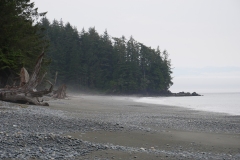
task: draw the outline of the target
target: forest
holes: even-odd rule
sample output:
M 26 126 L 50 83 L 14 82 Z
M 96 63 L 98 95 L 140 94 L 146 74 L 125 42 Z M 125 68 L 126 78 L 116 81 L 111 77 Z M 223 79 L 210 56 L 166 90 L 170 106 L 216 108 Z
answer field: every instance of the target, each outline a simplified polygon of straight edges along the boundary
M 158 46 L 155 50 L 137 41 L 132 37 L 128 39 L 124 37 L 113 37 L 108 34 L 107 29 L 103 34 L 99 34 L 93 26 L 87 30 L 83 29 L 80 31 L 70 23 L 65 23 L 61 20 L 54 20 L 51 23 L 46 17 L 46 13 L 38 13 L 37 8 L 34 8 L 34 4 L 27 0 L 9 0 L 0 2 L 0 76 L 0 86 L 2 87 L 7 84 L 12 83 L 19 74 L 21 67 L 25 67 L 30 72 L 40 52 L 44 49 L 46 53 L 43 63 L 43 70 L 48 72 L 47 78 L 54 79 L 55 73 L 58 72 L 57 85 L 65 84 L 70 88 L 80 91 L 87 91 L 92 90 L 104 93 L 117 94 L 162 94 L 169 93 L 169 87 L 173 84 L 171 74 L 171 63 L 167 50 L 161 51 Z

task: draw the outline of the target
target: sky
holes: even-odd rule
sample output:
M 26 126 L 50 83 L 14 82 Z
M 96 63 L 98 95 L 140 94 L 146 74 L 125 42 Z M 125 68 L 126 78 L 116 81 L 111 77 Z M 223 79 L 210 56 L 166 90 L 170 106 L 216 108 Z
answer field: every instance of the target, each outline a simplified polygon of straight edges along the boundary
M 31 0 L 38 9 L 39 12 L 48 12 L 46 17 L 51 21 L 61 19 L 65 22 L 69 22 L 78 29 L 79 33 L 83 28 L 87 31 L 89 27 L 94 27 L 101 35 L 106 29 L 111 37 L 120 37 L 123 35 L 127 38 L 133 37 L 135 40 L 153 48 L 159 46 L 162 51 L 166 49 L 169 53 L 173 70 L 173 79 L 174 85 L 169 89 L 173 92 L 187 91 L 192 92 L 194 91 L 202 93 L 207 92 L 240 92 L 240 0 L 67 0 Z

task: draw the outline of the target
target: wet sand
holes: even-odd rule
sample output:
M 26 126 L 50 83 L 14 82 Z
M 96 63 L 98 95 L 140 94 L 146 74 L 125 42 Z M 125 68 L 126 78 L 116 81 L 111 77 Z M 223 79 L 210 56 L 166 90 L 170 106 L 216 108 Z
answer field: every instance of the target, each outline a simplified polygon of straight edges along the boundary
M 67 112 L 68 116 L 75 117 L 82 119 L 87 119 L 104 123 L 110 123 L 117 126 L 120 126 L 121 130 L 96 130 L 88 132 L 71 132 L 66 134 L 78 139 L 96 144 L 103 144 L 109 146 L 107 150 L 93 151 L 85 156 L 75 158 L 78 159 L 163 159 L 240 159 L 240 116 L 232 116 L 225 114 L 221 114 L 191 110 L 179 107 L 140 103 L 134 102 L 129 97 L 105 96 L 76 95 L 70 97 L 70 100 L 64 100 L 50 101 L 50 108 Z

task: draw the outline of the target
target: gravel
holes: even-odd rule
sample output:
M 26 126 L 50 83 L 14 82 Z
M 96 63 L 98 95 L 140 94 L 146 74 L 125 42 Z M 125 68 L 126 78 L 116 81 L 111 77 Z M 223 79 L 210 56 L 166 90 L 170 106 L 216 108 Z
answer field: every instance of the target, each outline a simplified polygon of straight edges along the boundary
M 84 142 L 78 139 L 75 139 L 70 136 L 63 135 L 69 132 L 83 132 L 99 130 L 104 130 L 113 131 L 122 129 L 121 126 L 108 123 L 98 122 L 84 119 L 72 118 L 65 113 L 61 111 L 52 110 L 48 108 L 44 108 L 36 106 L 30 106 L 25 108 L 8 103 L 3 102 L 0 106 L 0 159 L 8 159 L 6 158 L 15 159 L 51 159 L 75 159 L 76 156 L 80 156 L 85 155 L 93 151 L 108 149 L 105 145 L 97 144 L 93 144 L 89 142 Z
M 140 148 L 136 148 L 124 146 L 118 146 L 111 144 L 101 144 L 84 141 L 65 135 L 70 132 L 84 132 L 101 130 L 110 131 L 130 130 L 157 131 L 163 131 L 168 128 L 189 131 L 211 132 L 218 133 L 240 133 L 240 116 L 232 116 L 208 113 L 200 114 L 196 111 L 188 111 L 187 113 L 173 112 L 159 114 L 139 112 L 133 113 L 110 113 L 106 112 L 105 114 L 91 113 L 78 113 L 78 116 L 74 116 L 74 113 L 69 113 L 64 111 L 54 110 L 46 107 L 19 105 L 0 101 L 0 159 L 76 159 L 76 157 L 87 155 L 94 151 L 103 150 L 116 150 L 130 152 L 143 152 L 151 154 L 163 154 L 180 159 L 236 159 L 240 158 L 240 154 L 234 156 L 227 154 L 198 153 L 189 151 L 181 151 L 177 149 L 173 152 L 161 150 L 147 150 Z M 141 108 L 141 106 L 131 106 Z M 157 130 L 154 128 L 161 128 Z

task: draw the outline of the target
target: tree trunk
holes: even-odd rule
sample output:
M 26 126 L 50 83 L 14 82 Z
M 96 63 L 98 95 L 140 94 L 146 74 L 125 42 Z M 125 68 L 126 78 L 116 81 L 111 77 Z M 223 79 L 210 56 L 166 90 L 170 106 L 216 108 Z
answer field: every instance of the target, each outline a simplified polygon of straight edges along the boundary
M 45 73 L 40 79 L 39 76 L 39 72 L 41 68 L 41 64 L 44 54 L 44 52 L 42 52 L 38 58 L 32 75 L 29 80 L 29 76 L 26 69 L 24 68 L 21 69 L 20 78 L 20 85 L 19 87 L 13 86 L 6 86 L 5 88 L 1 89 L 0 90 L 0 100 L 18 103 L 23 103 L 39 105 L 49 106 L 49 104 L 45 102 L 39 100 L 39 97 L 41 97 L 51 92 L 52 92 L 53 86 L 53 84 L 49 81 L 47 81 L 50 85 L 49 89 L 47 89 L 40 91 L 36 91 L 36 87 L 40 84 L 45 75 Z
M 62 99 L 66 98 L 66 90 L 67 88 L 65 84 L 63 84 L 63 85 L 59 87 L 57 91 L 56 90 L 53 96 L 55 98 Z

